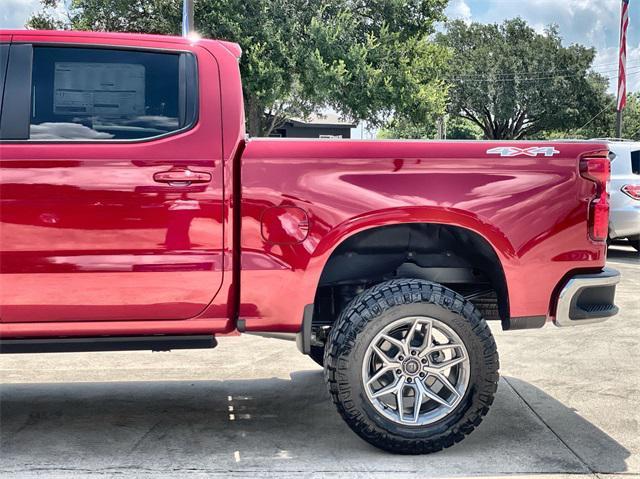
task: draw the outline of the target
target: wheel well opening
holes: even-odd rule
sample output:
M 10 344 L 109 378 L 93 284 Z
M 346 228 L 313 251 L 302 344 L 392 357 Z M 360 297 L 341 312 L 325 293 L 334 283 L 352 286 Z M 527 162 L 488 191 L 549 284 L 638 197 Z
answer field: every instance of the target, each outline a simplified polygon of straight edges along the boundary
M 314 306 L 312 341 L 321 344 L 329 329 L 347 303 L 354 297 L 374 285 L 391 279 L 408 278 L 422 279 L 441 284 L 455 291 L 474 303 L 486 320 L 502 320 L 504 324 L 509 321 L 509 310 L 506 280 L 500 261 L 491 245 L 480 235 L 465 228 L 442 224 L 417 223 L 384 226 L 368 229 L 345 240 L 332 254 L 323 269 L 315 295 Z

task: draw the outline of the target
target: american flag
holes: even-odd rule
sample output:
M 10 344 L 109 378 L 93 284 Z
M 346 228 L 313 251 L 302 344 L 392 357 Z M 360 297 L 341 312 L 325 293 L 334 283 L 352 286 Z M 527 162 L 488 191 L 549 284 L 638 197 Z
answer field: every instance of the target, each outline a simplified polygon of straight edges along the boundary
M 617 108 L 619 112 L 625 107 L 626 103 L 626 34 L 629 22 L 629 16 L 628 12 L 629 6 L 629 0 L 622 0 L 620 36 L 619 66 L 618 85 L 618 103 Z

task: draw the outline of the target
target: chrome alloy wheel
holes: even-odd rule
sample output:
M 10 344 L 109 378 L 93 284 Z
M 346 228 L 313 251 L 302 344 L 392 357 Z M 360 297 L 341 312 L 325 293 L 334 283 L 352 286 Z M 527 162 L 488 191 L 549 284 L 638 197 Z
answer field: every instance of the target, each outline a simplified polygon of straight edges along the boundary
M 367 348 L 363 361 L 362 378 L 367 397 L 378 412 L 394 422 L 406 426 L 422 426 L 430 424 L 448 415 L 461 401 L 469 384 L 470 370 L 469 356 L 462 340 L 449 326 L 434 318 L 418 316 L 400 318 L 391 323 L 376 335 Z

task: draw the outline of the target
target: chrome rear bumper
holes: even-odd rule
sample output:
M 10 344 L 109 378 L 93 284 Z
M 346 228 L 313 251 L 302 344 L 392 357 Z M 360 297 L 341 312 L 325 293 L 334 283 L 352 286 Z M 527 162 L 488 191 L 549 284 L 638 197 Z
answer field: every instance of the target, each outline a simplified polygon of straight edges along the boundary
M 618 314 L 618 307 L 614 304 L 616 286 L 620 280 L 620 274 L 616 269 L 604 268 L 600 273 L 582 274 L 571 277 L 560 291 L 558 298 L 554 324 L 559 327 L 583 325 L 596 323 L 604 321 Z

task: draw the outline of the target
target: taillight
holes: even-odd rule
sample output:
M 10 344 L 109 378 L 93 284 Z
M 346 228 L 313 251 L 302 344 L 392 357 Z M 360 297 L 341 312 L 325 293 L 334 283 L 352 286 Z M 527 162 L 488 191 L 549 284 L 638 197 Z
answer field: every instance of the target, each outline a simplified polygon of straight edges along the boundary
M 599 241 L 605 241 L 608 235 L 609 211 L 609 199 L 607 190 L 607 186 L 610 176 L 610 160 L 606 157 L 598 157 L 594 158 L 585 158 L 580 161 L 580 175 L 596 184 L 595 195 L 589 206 L 589 217 L 588 221 L 589 229 L 589 234 L 592 240 Z
M 604 199 L 609 195 L 606 195 L 596 200 L 592 201 L 590 208 L 590 235 L 593 240 L 598 241 L 603 241 L 607 239 L 609 222 L 609 207 L 608 200 Z
M 622 186 L 621 191 L 626 194 L 630 197 L 636 200 L 640 200 L 640 185 L 635 185 L 627 184 L 627 185 Z

